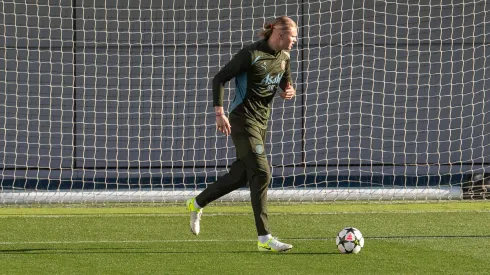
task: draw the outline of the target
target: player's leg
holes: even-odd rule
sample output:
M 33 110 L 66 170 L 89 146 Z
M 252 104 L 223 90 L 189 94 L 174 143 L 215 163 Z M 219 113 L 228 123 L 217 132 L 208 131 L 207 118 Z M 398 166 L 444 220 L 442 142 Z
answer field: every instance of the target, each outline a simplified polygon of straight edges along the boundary
M 239 188 L 246 186 L 247 181 L 246 168 L 244 163 L 240 157 L 246 155 L 250 150 L 249 134 L 245 131 L 244 126 L 238 125 L 234 125 L 231 135 L 237 152 L 237 160 L 233 162 L 228 173 L 222 176 L 220 176 L 216 182 L 210 185 L 196 197 L 194 202 L 197 209 L 202 208 L 211 202 Z
M 247 146 L 237 147 L 237 155 L 245 164 L 247 176 L 251 193 L 251 202 L 253 210 L 258 237 L 258 247 L 260 251 L 270 251 L 277 252 L 286 251 L 292 248 L 292 245 L 287 244 L 280 242 L 271 236 L 268 226 L 267 203 L 267 195 L 268 185 L 271 178 L 270 169 L 265 152 L 264 144 L 265 136 L 265 131 L 261 129 L 251 127 L 246 129 L 248 135 L 244 135 L 247 139 Z
M 247 166 L 247 176 L 249 179 L 251 203 L 253 211 L 258 235 L 269 235 L 267 208 L 267 193 L 268 187 L 271 177 L 267 160 L 265 154 L 257 154 L 252 152 L 244 158 L 245 165 Z
M 200 231 L 200 221 L 202 213 L 202 208 L 211 202 L 237 189 L 246 185 L 247 181 L 244 163 L 238 159 L 231 165 L 229 172 L 224 175 L 219 177 L 217 181 L 209 186 L 195 198 L 190 199 L 186 201 L 187 208 L 190 213 L 190 229 L 193 234 L 198 235 Z
M 197 203 L 201 208 L 204 207 L 211 202 L 239 188 L 246 186 L 247 180 L 245 170 L 245 166 L 243 162 L 238 158 L 237 160 L 233 162 L 230 168 L 228 173 L 219 177 L 217 181 L 209 186 L 195 198 Z
M 196 197 L 186 201 L 187 208 L 190 212 L 190 228 L 192 233 L 196 235 L 200 233 L 200 221 L 202 213 L 202 208 L 209 204 L 211 202 L 241 187 L 246 186 L 247 180 L 244 163 L 238 158 L 231 166 L 228 173 L 219 177 L 216 182 L 210 185 Z M 244 147 L 242 143 L 247 141 L 247 139 L 240 138 L 243 136 L 243 127 L 233 126 L 232 137 L 235 147 L 239 148 Z

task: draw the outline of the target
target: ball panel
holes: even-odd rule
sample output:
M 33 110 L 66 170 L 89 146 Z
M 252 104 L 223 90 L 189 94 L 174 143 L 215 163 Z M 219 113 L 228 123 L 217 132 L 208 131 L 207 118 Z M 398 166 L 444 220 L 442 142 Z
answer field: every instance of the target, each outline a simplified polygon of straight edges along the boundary
M 345 242 L 343 245 L 347 253 L 348 252 L 352 252 L 356 246 L 357 245 L 353 242 Z
M 362 233 L 358 230 L 357 229 L 353 231 L 353 232 L 357 238 L 358 239 L 359 239 L 363 238 Z
M 345 236 L 344 240 L 345 239 L 347 241 L 351 242 L 355 240 L 356 238 L 355 234 L 352 232 L 348 232 Z
M 352 253 L 356 254 L 360 252 L 361 248 L 361 246 L 356 246 L 352 251 Z
M 342 238 L 348 233 L 348 230 L 344 229 L 338 233 L 338 235 L 341 239 Z

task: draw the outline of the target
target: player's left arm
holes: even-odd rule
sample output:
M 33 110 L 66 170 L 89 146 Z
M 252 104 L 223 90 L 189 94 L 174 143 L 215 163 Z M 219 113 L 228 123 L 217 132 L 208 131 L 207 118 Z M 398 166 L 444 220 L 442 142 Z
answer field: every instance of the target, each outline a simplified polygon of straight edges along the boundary
M 279 94 L 281 98 L 286 99 L 292 99 L 296 94 L 296 92 L 294 88 L 293 89 L 291 74 L 290 63 L 290 59 L 286 60 L 285 72 L 279 84 Z

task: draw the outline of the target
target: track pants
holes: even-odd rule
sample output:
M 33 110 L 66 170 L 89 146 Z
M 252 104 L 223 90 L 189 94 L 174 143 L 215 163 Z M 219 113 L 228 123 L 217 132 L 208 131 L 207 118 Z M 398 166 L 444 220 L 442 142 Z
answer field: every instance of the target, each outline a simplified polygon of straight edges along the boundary
M 266 157 L 264 145 L 266 130 L 257 127 L 232 125 L 232 129 L 231 136 L 236 149 L 237 158 L 232 164 L 228 173 L 219 177 L 216 182 L 210 185 L 201 193 L 196 198 L 196 202 L 202 207 L 219 198 L 239 188 L 246 186 L 248 181 L 250 190 L 251 202 L 254 215 L 257 232 L 259 236 L 269 234 L 267 210 L 267 193 L 268 187 L 271 177 L 270 168 Z

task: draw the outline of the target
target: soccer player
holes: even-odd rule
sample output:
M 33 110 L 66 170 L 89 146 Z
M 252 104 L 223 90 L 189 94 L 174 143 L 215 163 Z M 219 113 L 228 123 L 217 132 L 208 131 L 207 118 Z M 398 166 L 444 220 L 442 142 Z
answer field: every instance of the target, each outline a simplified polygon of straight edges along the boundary
M 290 56 L 289 52 L 297 40 L 297 24 L 287 16 L 282 16 L 275 19 L 273 23 L 266 24 L 260 35 L 264 38 L 242 49 L 215 75 L 213 82 L 213 105 L 215 109 L 217 130 L 227 135 L 231 134 L 236 150 L 237 159 L 232 163 L 228 173 L 218 178 L 216 182 L 210 185 L 201 193 L 197 197 L 187 200 L 186 204 L 190 214 L 190 227 L 193 234 L 197 235 L 200 231 L 200 221 L 203 207 L 215 200 L 239 188 L 249 185 L 252 206 L 258 237 L 258 251 L 282 252 L 291 249 L 292 245 L 281 242 L 271 236 L 268 225 L 267 206 L 267 195 L 268 185 L 271 179 L 270 169 L 265 152 L 265 136 L 273 98 L 277 92 L 281 98 L 288 100 L 295 96 L 295 90 L 291 84 Z M 236 82 L 236 94 L 229 111 L 229 119 L 225 114 L 223 107 L 224 85 L 233 78 Z

